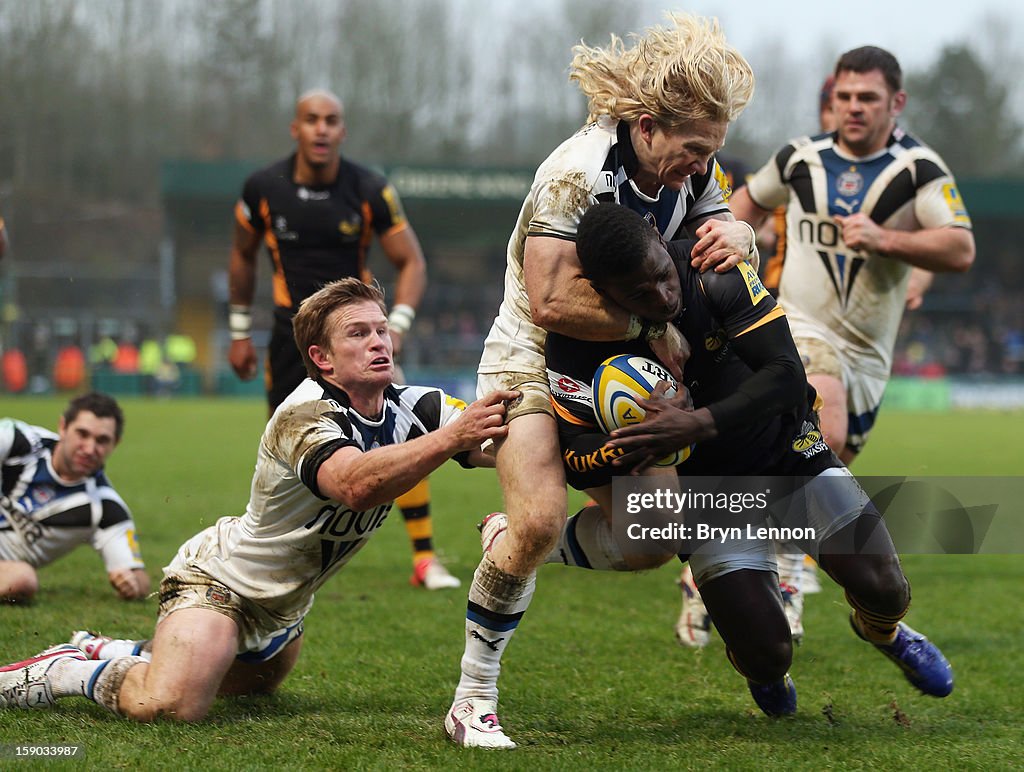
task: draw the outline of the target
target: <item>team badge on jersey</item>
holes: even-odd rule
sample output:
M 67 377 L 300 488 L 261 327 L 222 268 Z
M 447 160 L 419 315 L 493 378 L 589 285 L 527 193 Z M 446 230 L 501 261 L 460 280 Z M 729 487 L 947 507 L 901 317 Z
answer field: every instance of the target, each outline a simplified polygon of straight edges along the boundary
M 721 348 L 726 340 L 726 333 L 722 330 L 716 330 L 709 333 L 705 334 L 704 341 L 704 346 L 707 351 L 715 351 Z
M 34 487 L 31 492 L 31 496 L 36 505 L 42 506 L 53 499 L 56 493 L 56 492 L 53 486 L 40 484 Z
M 856 171 L 856 167 L 851 167 L 848 171 L 844 172 L 837 177 L 836 188 L 840 195 L 848 197 L 856 195 L 863 189 L 864 183 L 864 179 L 862 175 Z
M 809 458 L 828 449 L 827 445 L 824 441 L 820 430 L 813 425 L 810 421 L 804 421 L 802 425 L 801 432 L 793 441 L 791 446 L 793 451 L 802 454 L 805 458 Z
M 338 229 L 341 234 L 347 237 L 352 237 L 356 236 L 361 232 L 362 224 L 358 217 L 353 216 L 350 219 L 339 222 Z
M 214 605 L 226 605 L 230 602 L 231 592 L 225 588 L 219 586 L 211 585 L 207 589 L 205 598 L 207 602 Z

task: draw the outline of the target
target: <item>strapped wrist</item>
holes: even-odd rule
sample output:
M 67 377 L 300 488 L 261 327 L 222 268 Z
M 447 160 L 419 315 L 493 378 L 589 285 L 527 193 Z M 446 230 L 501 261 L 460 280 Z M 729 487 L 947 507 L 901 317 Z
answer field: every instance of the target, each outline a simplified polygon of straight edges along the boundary
M 408 332 L 416 315 L 415 309 L 407 304 L 396 304 L 392 309 L 388 317 L 388 324 L 391 329 L 403 335 Z
M 234 304 L 229 304 L 229 318 L 228 323 L 230 335 L 232 341 L 243 340 L 251 337 L 252 329 L 252 309 L 250 305 Z
M 641 336 L 643 329 L 643 321 L 638 316 L 630 314 L 628 325 L 625 335 L 624 340 L 629 341 L 635 340 Z

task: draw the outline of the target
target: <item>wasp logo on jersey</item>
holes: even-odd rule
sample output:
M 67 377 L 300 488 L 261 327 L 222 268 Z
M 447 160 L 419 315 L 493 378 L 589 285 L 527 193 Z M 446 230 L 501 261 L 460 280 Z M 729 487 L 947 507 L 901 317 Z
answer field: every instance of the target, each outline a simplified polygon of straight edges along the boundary
M 338 225 L 338 230 L 343 236 L 350 237 L 358 236 L 362 227 L 361 219 L 357 216 L 353 216 L 346 220 L 342 220 Z
M 800 433 L 793 441 L 791 446 L 793 451 L 802 454 L 805 458 L 809 458 L 821 452 L 828 450 L 828 446 L 823 440 L 821 432 L 809 421 L 804 421 Z
M 724 330 L 718 329 L 706 334 L 704 338 L 704 346 L 707 351 L 715 351 L 721 348 L 726 341 L 726 335 Z

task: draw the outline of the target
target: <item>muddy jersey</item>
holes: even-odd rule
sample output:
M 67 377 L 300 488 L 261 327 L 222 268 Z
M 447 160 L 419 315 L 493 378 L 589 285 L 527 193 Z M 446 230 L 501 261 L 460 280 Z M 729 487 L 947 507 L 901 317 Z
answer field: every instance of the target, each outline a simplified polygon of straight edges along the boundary
M 318 488 L 317 476 L 321 466 L 334 452 L 346 446 L 365 451 L 414 439 L 455 421 L 466 405 L 434 388 L 395 385 L 385 390 L 383 414 L 375 420 L 356 413 L 344 392 L 328 384 L 306 379 L 273 414 L 261 439 L 246 513 L 239 517 L 224 517 L 183 545 L 175 559 L 176 567 L 200 572 L 266 610 L 283 627 L 298 620 L 311 605 L 314 592 L 357 553 L 384 522 L 393 503 L 388 502 L 364 511 L 355 511 L 340 502 L 327 499 Z
M 273 263 L 273 294 L 276 321 L 289 322 L 301 301 L 329 282 L 351 276 L 366 279 L 366 256 L 374 234 L 382 236 L 408 227 L 397 192 L 383 177 L 342 157 L 335 182 L 327 185 L 302 185 L 294 182 L 295 154 L 252 174 L 245 182 L 242 195 L 235 208 L 236 221 L 243 227 L 262 236 Z
M 112 486 L 102 470 L 77 482 L 64 481 L 54 470 L 51 456 L 59 437 L 49 430 L 6 417 L 0 421 L 0 461 L 2 472 L 0 504 L 0 560 L 23 561 L 37 568 L 50 563 L 82 544 L 88 544 L 100 553 L 107 570 L 144 568 L 137 540 L 135 526 L 127 506 Z
M 638 162 L 629 137 L 628 123 L 603 117 L 581 129 L 557 148 L 540 166 L 524 203 L 508 245 L 503 302 L 485 342 L 483 355 L 478 369 L 479 373 L 526 372 L 545 378 L 544 350 L 545 331 L 533 324 L 523 273 L 525 245 L 528 236 L 546 236 L 575 242 L 577 226 L 584 212 L 596 202 L 612 202 L 625 205 L 644 216 L 668 239 L 680 237 L 697 223 L 713 215 L 728 212 L 727 199 L 730 191 L 726 177 L 716 160 L 705 174 L 688 178 L 679 192 L 662 187 L 657 197 L 651 198 L 638 190 L 632 180 L 638 169 Z
M 897 127 L 890 137 L 887 146 L 875 154 L 860 158 L 846 156 L 838 147 L 834 133 L 796 139 L 781 150 L 747 182 L 753 202 L 766 210 L 786 205 L 786 251 L 779 292 L 795 337 L 819 337 L 856 361 L 858 369 L 876 377 L 888 377 L 891 367 L 892 352 L 903 310 L 911 266 L 903 261 L 845 247 L 833 216 L 863 212 L 881 227 L 906 231 L 950 227 L 972 227 L 952 175 L 939 155 Z

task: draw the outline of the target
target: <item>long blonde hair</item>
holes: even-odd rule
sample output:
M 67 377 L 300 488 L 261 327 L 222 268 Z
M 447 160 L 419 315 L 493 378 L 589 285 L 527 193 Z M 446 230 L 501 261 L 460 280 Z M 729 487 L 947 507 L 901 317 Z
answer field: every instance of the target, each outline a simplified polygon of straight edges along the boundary
M 643 36 L 631 35 L 636 43 L 628 49 L 622 39 L 613 35 L 607 48 L 591 47 L 583 43 L 574 46 L 570 77 L 588 98 L 589 122 L 602 115 L 633 122 L 643 113 L 649 113 L 662 128 L 675 129 L 699 120 L 727 123 L 736 119 L 753 96 L 755 79 L 750 65 L 738 51 L 727 43 L 717 19 L 678 13 L 667 13 L 671 27 L 656 26 L 648 28 Z

